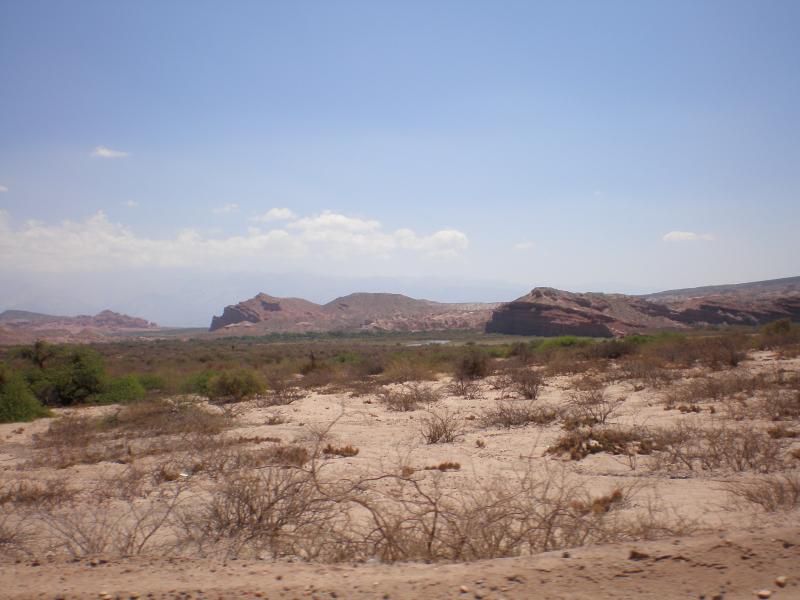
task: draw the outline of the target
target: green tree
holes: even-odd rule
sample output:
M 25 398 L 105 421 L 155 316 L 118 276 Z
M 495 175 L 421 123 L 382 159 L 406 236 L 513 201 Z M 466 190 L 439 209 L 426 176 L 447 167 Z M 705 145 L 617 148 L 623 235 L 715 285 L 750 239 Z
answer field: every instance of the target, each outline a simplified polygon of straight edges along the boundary
M 58 352 L 51 358 L 47 368 L 28 373 L 29 380 L 33 391 L 43 404 L 53 406 L 65 406 L 88 401 L 93 396 L 102 392 L 105 379 L 104 367 L 100 355 L 92 349 L 84 347 L 77 347 Z
M 22 376 L 15 372 L 10 371 L 0 365 L 0 422 L 6 423 L 11 422 L 29 421 L 48 415 L 48 411 L 44 408 L 31 391 Z
M 111 379 L 104 383 L 102 391 L 96 398 L 97 402 L 103 404 L 125 403 L 132 402 L 143 399 L 146 394 L 145 388 L 140 381 L 135 375 L 131 375 L 122 377 Z

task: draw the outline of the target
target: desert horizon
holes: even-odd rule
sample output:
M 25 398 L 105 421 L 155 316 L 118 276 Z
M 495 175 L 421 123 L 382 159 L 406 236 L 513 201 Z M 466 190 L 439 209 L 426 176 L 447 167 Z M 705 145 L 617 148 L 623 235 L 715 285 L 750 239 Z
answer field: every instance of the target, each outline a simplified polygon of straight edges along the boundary
M 0 0 L 0 597 L 12 600 L 254 599 L 513 600 L 795 600 L 800 597 L 800 6 L 795 0 L 405 1 L 222 0 L 110 1 Z

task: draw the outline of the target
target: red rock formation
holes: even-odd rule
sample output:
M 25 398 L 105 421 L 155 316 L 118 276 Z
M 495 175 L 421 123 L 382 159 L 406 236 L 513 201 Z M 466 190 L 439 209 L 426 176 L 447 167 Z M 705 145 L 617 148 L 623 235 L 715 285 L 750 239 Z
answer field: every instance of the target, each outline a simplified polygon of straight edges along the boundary
M 599 337 L 609 337 L 650 330 L 673 329 L 710 325 L 757 325 L 782 318 L 800 319 L 800 277 L 768 282 L 671 291 L 645 296 L 590 293 L 578 294 L 547 288 L 535 288 L 531 293 L 496 309 L 486 327 L 486 332 L 540 336 L 573 335 Z
M 229 333 L 248 334 L 279 332 L 380 330 L 378 331 L 420 331 L 446 329 L 469 329 L 482 330 L 497 304 L 451 304 L 415 299 L 399 294 L 377 293 L 357 293 L 338 298 L 324 305 L 320 305 L 298 298 L 278 298 L 262 293 L 251 299 L 225 308 L 222 315 L 212 319 L 210 331 L 225 330 Z

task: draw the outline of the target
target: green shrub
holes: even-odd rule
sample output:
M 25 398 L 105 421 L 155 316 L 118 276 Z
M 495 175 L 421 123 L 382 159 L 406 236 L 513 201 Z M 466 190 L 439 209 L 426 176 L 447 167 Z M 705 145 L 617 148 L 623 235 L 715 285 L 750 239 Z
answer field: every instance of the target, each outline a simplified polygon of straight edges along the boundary
M 141 386 L 147 391 L 164 391 L 168 389 L 168 384 L 165 378 L 161 375 L 150 373 L 145 373 L 143 374 L 138 374 L 136 377 Z
M 44 408 L 31 391 L 25 381 L 19 374 L 8 371 L 0 368 L 0 422 L 6 423 L 11 422 L 29 421 L 49 415 L 48 409 Z
M 78 347 L 63 350 L 50 359 L 50 365 L 43 369 L 38 369 L 28 372 L 28 378 L 32 390 L 43 404 L 51 406 L 66 406 L 86 402 L 93 396 L 102 392 L 105 378 L 104 367 L 100 355 L 90 348 Z
M 256 395 L 264 391 L 265 386 L 258 375 L 254 371 L 246 369 L 241 369 L 234 371 L 226 371 L 214 376 L 209 382 L 209 399 L 216 401 L 228 401 L 239 402 Z
M 95 399 L 98 403 L 104 404 L 127 403 L 143 399 L 146 395 L 146 391 L 144 387 L 136 376 L 131 375 L 109 380 L 104 384 L 102 393 L 97 395 Z
M 590 338 L 582 338 L 574 336 L 558 336 L 558 337 L 547 339 L 540 342 L 535 346 L 538 351 L 547 351 L 560 348 L 585 347 L 595 342 Z
M 212 371 L 202 371 L 190 375 L 184 380 L 180 387 L 181 391 L 184 393 L 195 394 L 203 396 L 210 396 L 210 382 L 216 374 Z

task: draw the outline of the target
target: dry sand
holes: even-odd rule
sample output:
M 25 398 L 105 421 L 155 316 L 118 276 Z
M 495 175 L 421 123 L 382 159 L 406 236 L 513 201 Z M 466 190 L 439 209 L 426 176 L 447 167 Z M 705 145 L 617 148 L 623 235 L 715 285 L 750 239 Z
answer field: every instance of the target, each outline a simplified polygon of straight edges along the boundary
M 277 436 L 285 441 L 308 440 L 312 432 L 332 423 L 331 442 L 359 447 L 357 457 L 331 459 L 328 474 L 345 474 L 395 470 L 404 464 L 418 469 L 448 461 L 461 463 L 461 471 L 428 473 L 453 489 L 493 477 L 512 477 L 529 466 L 562 469 L 598 495 L 633 481 L 642 483 L 642 498 L 657 499 L 662 507 L 696 523 L 698 535 L 654 541 L 590 546 L 526 557 L 486 560 L 470 563 L 324 564 L 263 560 L 216 560 L 187 557 L 101 557 L 74 559 L 53 553 L 23 557 L 0 556 L 0 598 L 71 598 L 104 597 L 313 598 L 530 598 L 598 599 L 603 598 L 754 598 L 759 591 L 770 591 L 773 598 L 800 599 L 800 520 L 798 511 L 766 516 L 729 508 L 719 485 L 720 474 L 695 473 L 690 477 L 650 473 L 641 463 L 634 466 L 624 457 L 598 454 L 577 462 L 542 455 L 560 433 L 559 427 L 485 428 L 478 425 L 482 410 L 499 395 L 486 385 L 483 399 L 446 398 L 442 403 L 465 417 L 466 434 L 454 444 L 424 445 L 418 431 L 423 412 L 389 412 L 373 397 L 314 393 L 285 407 L 260 408 L 251 402 L 238 407 L 240 426 L 228 435 Z M 27 467 L 24 462 L 32 455 L 32 435 L 47 429 L 49 418 L 25 425 L 0 425 L 0 481 L 64 477 L 77 486 L 125 466 L 114 464 L 79 465 L 60 470 Z M 608 394 L 626 399 L 617 422 L 651 426 L 700 417 L 663 410 L 661 389 L 634 391 L 630 381 L 609 386 Z M 779 361 L 767 353 L 756 353 L 740 370 L 752 372 L 782 370 L 798 372 L 798 359 Z M 563 403 L 575 382 L 568 377 L 549 378 L 540 402 Z M 267 416 L 278 412 L 288 420 L 282 425 L 264 425 Z M 116 409 L 104 407 L 74 410 L 97 413 Z M 775 583 L 779 576 L 787 577 L 784 588 Z

